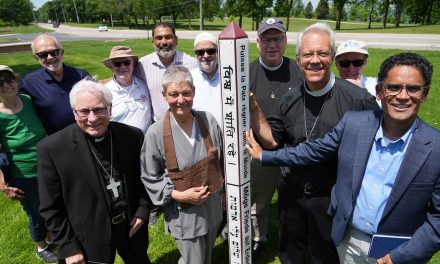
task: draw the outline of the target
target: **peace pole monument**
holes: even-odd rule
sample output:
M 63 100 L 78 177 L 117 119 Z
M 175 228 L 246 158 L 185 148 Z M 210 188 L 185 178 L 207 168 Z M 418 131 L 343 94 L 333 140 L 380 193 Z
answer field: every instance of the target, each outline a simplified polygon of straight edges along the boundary
M 245 148 L 246 140 L 245 132 L 249 129 L 250 122 L 249 117 L 249 42 L 247 34 L 232 21 L 219 36 L 219 46 L 223 117 L 224 145 L 225 169 L 229 235 L 228 239 L 229 243 L 229 263 L 234 264 L 251 263 L 251 231 L 250 158 Z

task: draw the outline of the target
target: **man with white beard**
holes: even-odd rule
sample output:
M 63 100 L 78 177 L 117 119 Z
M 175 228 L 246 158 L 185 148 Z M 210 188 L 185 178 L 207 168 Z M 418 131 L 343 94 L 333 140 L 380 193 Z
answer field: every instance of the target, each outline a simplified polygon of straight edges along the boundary
M 74 116 L 70 106 L 69 97 L 69 93 L 75 83 L 89 76 L 89 73 L 84 70 L 68 66 L 63 64 L 63 58 L 64 52 L 59 41 L 53 36 L 45 34 L 36 37 L 32 42 L 31 46 L 33 54 L 43 68 L 39 69 L 28 74 L 23 78 L 20 84 L 20 91 L 31 96 L 33 102 L 38 115 L 48 135 L 58 131 L 75 122 Z
M 193 82 L 195 86 L 195 94 L 194 98 L 193 109 L 201 111 L 207 111 L 213 114 L 220 127 L 222 127 L 222 104 L 220 82 L 220 77 L 218 65 L 218 59 L 217 38 L 210 33 L 202 32 L 195 38 L 194 45 L 194 50 L 199 67 L 195 68 L 191 71 L 193 78 Z M 206 99 L 210 97 L 210 101 Z
M 164 22 L 159 22 L 153 27 L 152 31 L 154 52 L 143 57 L 139 61 L 136 71 L 137 74 L 145 80 L 150 91 L 154 116 L 154 120 L 160 120 L 168 109 L 169 107 L 162 94 L 162 75 L 170 65 L 181 65 L 186 67 L 190 70 L 198 66 L 194 58 L 187 54 L 176 50 L 178 39 L 175 32 L 175 28 L 171 24 Z

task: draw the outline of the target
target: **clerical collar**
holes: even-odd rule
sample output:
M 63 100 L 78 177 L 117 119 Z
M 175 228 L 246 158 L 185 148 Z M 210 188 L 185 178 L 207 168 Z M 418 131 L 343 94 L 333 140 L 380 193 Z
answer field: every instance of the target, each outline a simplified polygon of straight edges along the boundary
M 304 86 L 306 87 L 305 91 L 311 96 L 315 97 L 319 97 L 324 95 L 331 90 L 334 85 L 335 81 L 335 75 L 332 73 L 331 72 L 330 78 L 327 84 L 321 89 L 317 91 L 312 91 L 307 88 L 307 84 L 308 83 L 304 82 Z
M 264 68 L 270 71 L 274 71 L 277 70 L 282 66 L 283 62 L 283 57 L 281 57 L 281 61 L 279 65 L 275 66 L 269 66 L 264 63 L 261 57 L 260 56 L 259 61 L 263 68 Z
M 110 133 L 110 126 L 109 126 L 104 136 L 100 137 L 94 137 L 86 133 L 86 136 L 88 140 L 92 143 L 100 143 L 106 140 L 107 135 Z

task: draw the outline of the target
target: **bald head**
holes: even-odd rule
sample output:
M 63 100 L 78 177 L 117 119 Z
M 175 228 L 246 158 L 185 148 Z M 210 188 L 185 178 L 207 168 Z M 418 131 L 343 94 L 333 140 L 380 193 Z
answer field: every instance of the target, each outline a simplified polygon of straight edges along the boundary
M 56 37 L 47 34 L 43 34 L 34 38 L 34 39 L 31 44 L 31 48 L 34 55 L 37 52 L 35 48 L 37 44 L 52 44 L 58 48 L 58 49 L 62 49 L 61 43 L 58 41 Z

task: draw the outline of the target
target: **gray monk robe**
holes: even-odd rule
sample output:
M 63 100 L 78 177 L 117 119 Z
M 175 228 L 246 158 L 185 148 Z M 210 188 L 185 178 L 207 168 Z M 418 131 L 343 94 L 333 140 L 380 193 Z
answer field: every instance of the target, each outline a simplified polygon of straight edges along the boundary
M 147 131 L 141 153 L 141 158 L 142 180 L 147 191 L 152 201 L 155 205 L 164 207 L 165 227 L 166 233 L 170 232 L 175 239 L 190 239 L 206 235 L 210 229 L 220 224 L 222 217 L 221 192 L 212 195 L 202 204 L 198 206 L 192 206 L 187 209 L 183 209 L 179 202 L 172 200 L 171 194 L 174 189 L 173 183 L 167 175 L 165 161 L 163 138 L 163 118 L 160 121 L 153 124 Z M 194 118 L 193 133 L 195 140 L 193 147 L 179 126 L 170 112 L 171 126 L 177 160 L 180 170 L 187 169 L 206 156 L 206 151 L 199 127 Z M 205 125 L 209 131 L 213 144 L 219 151 L 220 168 L 223 168 L 223 154 L 221 130 L 213 116 L 209 112 L 196 111 L 205 122 Z

